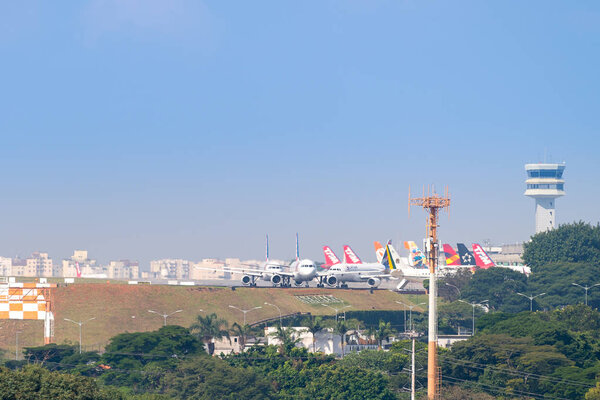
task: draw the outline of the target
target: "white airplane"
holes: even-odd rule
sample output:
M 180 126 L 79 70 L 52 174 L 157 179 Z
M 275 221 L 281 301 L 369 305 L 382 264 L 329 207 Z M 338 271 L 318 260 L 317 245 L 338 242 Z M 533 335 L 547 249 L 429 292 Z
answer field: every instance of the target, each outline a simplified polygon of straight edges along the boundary
M 408 258 L 404 257 L 400 257 L 398 253 L 389 241 L 386 247 L 386 253 L 389 253 L 389 256 L 394 264 L 396 269 L 400 271 L 404 277 L 413 278 L 429 278 L 429 268 L 427 267 L 416 268 L 410 265 Z M 376 253 L 380 251 L 377 249 L 383 248 L 379 242 L 375 242 Z
M 266 253 L 265 262 L 261 264 L 252 264 L 249 268 L 239 267 L 230 267 L 226 266 L 219 270 L 231 273 L 242 274 L 241 283 L 246 286 L 256 286 L 256 280 L 269 281 L 275 286 L 290 287 L 292 282 L 297 286 L 304 284 L 308 287 L 310 282 L 318 275 L 317 266 L 312 260 L 299 258 L 298 234 L 296 234 L 296 260 L 289 265 L 282 264 L 269 261 L 269 255 L 268 234 L 266 237 Z M 207 268 L 205 269 L 215 270 L 215 268 Z
M 387 263 L 388 257 L 383 257 L 383 263 L 363 263 L 347 244 L 344 248 L 344 262 L 341 263 L 329 246 L 324 246 L 323 250 L 325 257 L 326 265 L 330 265 L 328 270 L 319 274 L 320 281 L 317 287 L 324 287 L 325 284 L 332 287 L 337 286 L 344 288 L 348 287 L 347 282 L 366 282 L 370 287 L 375 288 L 380 285 L 382 279 L 394 279 L 389 272 L 395 268 L 393 263 Z

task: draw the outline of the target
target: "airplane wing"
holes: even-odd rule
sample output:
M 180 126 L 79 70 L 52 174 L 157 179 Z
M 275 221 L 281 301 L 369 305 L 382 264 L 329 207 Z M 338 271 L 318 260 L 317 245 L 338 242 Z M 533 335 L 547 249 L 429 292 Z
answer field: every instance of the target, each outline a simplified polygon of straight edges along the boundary
M 194 267 L 201 270 L 210 271 L 215 271 L 232 273 L 241 274 L 246 274 L 252 276 L 262 276 L 265 272 L 264 270 L 260 270 L 247 268 L 247 269 L 242 268 L 236 269 L 238 268 L 217 267 L 213 268 L 207 267 Z

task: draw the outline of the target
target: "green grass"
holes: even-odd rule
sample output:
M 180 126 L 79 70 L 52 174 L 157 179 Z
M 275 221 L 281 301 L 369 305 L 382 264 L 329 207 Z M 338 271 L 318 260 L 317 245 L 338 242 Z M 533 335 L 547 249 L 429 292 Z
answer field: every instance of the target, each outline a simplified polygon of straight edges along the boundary
M 55 343 L 78 342 L 78 326 L 63 319 L 79 321 L 96 317 L 83 326 L 83 346 L 103 347 L 109 339 L 119 333 L 154 330 L 163 325 L 163 318 L 147 311 L 154 310 L 163 313 L 170 313 L 180 309 L 184 311 L 168 318 L 169 323 L 185 326 L 191 325 L 200 313 L 214 313 L 228 320 L 230 324 L 244 322 L 242 313 L 227 306 L 232 305 L 244 309 L 261 306 L 259 310 L 252 311 L 247 314 L 247 323 L 279 316 L 277 309 L 263 303 L 268 302 L 278 305 L 284 315 L 299 312 L 321 315 L 331 315 L 335 313 L 332 309 L 318 305 L 305 304 L 293 295 L 330 294 L 351 305 L 347 310 L 401 310 L 395 299 L 410 304 L 426 302 L 426 296 L 402 295 L 385 290 L 378 290 L 371 293 L 367 290 L 352 290 L 301 288 L 237 288 L 234 292 L 230 288 L 216 287 L 194 287 L 159 285 L 125 285 L 114 282 L 106 283 L 80 283 L 56 288 L 54 292 Z M 1 320 L 0 325 L 0 347 L 12 352 L 14 358 L 16 330 L 22 332 L 19 336 L 20 346 L 43 345 L 43 321 L 27 321 Z M 421 306 L 414 310 L 422 311 Z

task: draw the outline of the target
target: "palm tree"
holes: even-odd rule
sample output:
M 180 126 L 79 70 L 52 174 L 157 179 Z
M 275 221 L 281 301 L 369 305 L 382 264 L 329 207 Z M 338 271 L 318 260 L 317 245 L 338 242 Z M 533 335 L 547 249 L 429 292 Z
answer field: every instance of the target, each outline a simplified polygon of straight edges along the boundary
M 300 338 L 296 338 L 294 334 L 301 332 L 296 332 L 292 329 L 288 327 L 283 327 L 279 325 L 276 331 L 269 335 L 279 340 L 280 344 L 279 345 L 280 354 L 285 355 L 300 341 Z
M 308 318 L 304 323 L 304 327 L 305 325 L 307 327 L 307 331 L 311 333 L 312 337 L 312 343 L 313 353 L 317 352 L 316 351 L 316 333 L 320 332 L 324 327 L 322 317 L 311 317 L 313 318 Z
M 375 326 L 370 326 L 367 330 L 367 335 L 369 342 L 369 344 L 373 344 L 374 341 L 375 343 L 375 337 L 377 332 L 377 328 L 373 327 Z
M 221 339 L 226 336 L 230 341 L 230 337 L 228 329 L 228 322 L 224 319 L 220 318 L 214 313 L 204 316 L 198 315 L 195 323 L 190 326 L 190 330 L 195 336 L 199 338 L 208 345 L 208 353 L 212 356 L 214 352 L 215 342 L 216 339 Z
M 339 320 L 336 324 L 335 327 L 335 331 L 340 337 L 341 341 L 342 359 L 344 356 L 344 348 L 345 336 L 348 331 L 348 327 L 346 325 L 344 321 Z
M 389 337 L 393 332 L 390 321 L 386 323 L 382 320 L 379 321 L 379 325 L 378 327 L 375 335 L 378 342 L 378 349 L 381 350 L 382 348 L 382 344 L 383 340 L 387 340 Z
M 245 348 L 246 341 L 251 332 L 252 328 L 248 325 L 241 325 L 236 322 L 232 325 L 231 332 L 234 336 L 238 336 L 242 354 L 244 352 Z

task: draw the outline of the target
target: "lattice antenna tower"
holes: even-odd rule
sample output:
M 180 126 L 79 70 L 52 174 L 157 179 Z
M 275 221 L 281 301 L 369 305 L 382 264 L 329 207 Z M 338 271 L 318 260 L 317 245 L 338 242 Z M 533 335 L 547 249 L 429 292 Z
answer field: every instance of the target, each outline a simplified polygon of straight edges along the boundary
M 408 205 L 409 217 L 410 215 L 410 206 L 418 206 L 423 208 L 428 214 L 426 226 L 426 244 L 425 248 L 428 260 L 428 264 L 430 273 L 429 285 L 428 346 L 428 399 L 433 400 L 439 398 L 439 391 L 441 380 L 438 366 L 437 347 L 438 340 L 437 327 L 437 290 L 436 273 L 437 269 L 439 245 L 438 236 L 438 220 L 440 210 L 449 210 L 450 202 L 450 198 L 448 187 L 445 187 L 443 196 L 436 194 L 434 188 L 429 186 L 426 193 L 424 186 L 422 197 L 412 198 L 410 192 L 409 186 Z

